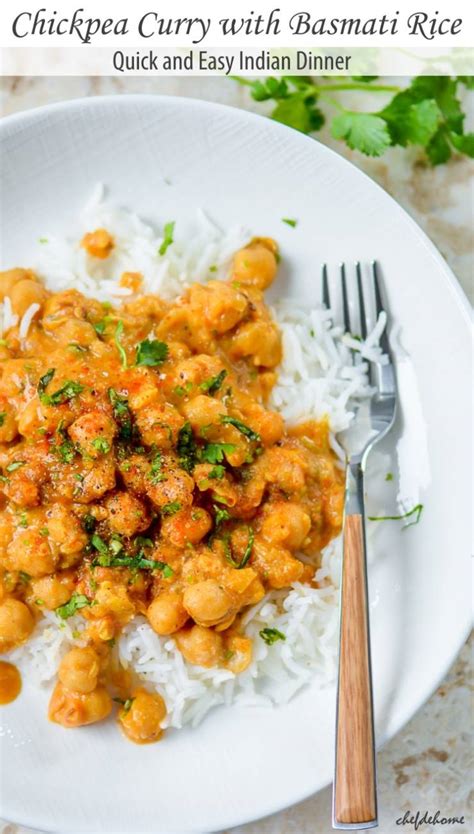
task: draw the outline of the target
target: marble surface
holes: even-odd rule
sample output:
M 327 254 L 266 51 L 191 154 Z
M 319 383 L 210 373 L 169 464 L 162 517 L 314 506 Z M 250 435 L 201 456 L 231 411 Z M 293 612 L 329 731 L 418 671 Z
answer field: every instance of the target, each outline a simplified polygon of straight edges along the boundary
M 432 815 L 439 810 L 440 816 L 464 818 L 464 824 L 423 825 L 417 830 L 466 834 L 473 831 L 473 808 L 474 792 L 471 788 L 473 767 L 472 701 L 472 640 L 465 645 L 442 685 L 399 734 L 378 755 L 379 808 L 380 832 L 384 834 L 415 831 L 414 824 L 396 824 L 406 812 Z M 368 159 L 333 141 L 326 131 L 318 137 L 342 153 L 375 180 L 399 202 L 426 232 L 447 260 L 469 298 L 474 301 L 473 265 L 474 261 L 473 213 L 474 199 L 474 166 L 472 161 L 459 157 L 436 169 L 428 168 L 416 150 L 391 149 L 382 159 Z M 228 78 L 47 78 L 12 77 L 2 79 L 0 89 L 0 106 L 2 115 L 66 99 L 93 95 L 131 93 L 159 93 L 201 98 L 262 112 L 266 106 L 251 101 L 247 91 Z M 328 788 L 306 801 L 268 818 L 233 830 L 232 834 L 323 834 L 331 830 L 331 792 Z M 0 820 L 0 834 L 26 834 L 26 830 Z

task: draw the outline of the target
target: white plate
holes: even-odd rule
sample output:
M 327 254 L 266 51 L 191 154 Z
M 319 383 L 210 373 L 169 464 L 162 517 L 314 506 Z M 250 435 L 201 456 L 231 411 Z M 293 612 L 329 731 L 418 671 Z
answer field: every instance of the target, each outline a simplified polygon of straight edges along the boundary
M 3 265 L 27 265 L 36 239 L 48 231 L 72 228 L 77 213 L 96 181 L 106 182 L 115 200 L 150 218 L 181 221 L 200 205 L 224 225 L 245 222 L 258 233 L 275 236 L 282 244 L 284 268 L 278 289 L 311 303 L 319 294 L 320 262 L 376 258 L 382 263 L 391 309 L 409 359 L 401 354 L 398 370 L 402 394 L 401 417 L 389 450 L 400 440 L 404 494 L 419 495 L 425 506 L 420 524 L 403 532 L 398 522 L 379 523 L 370 573 L 377 734 L 380 743 L 399 730 L 431 693 L 460 648 L 470 625 L 469 567 L 470 477 L 470 330 L 467 304 L 448 267 L 422 232 L 390 197 L 352 165 L 315 141 L 275 123 L 237 110 L 191 100 L 144 96 L 114 97 L 69 102 L 8 118 L 2 124 Z M 272 812 L 312 794 L 330 781 L 333 763 L 334 691 L 308 688 L 288 705 L 276 710 L 219 708 L 197 729 L 171 733 L 158 745 L 137 747 L 124 741 L 113 725 L 72 732 L 47 724 L 45 700 L 26 685 L 21 699 L 1 712 L 2 744 L 1 816 L 51 832 L 199 832 L 225 828 Z M 296 230 L 282 224 L 281 217 L 299 218 Z M 371 488 L 379 492 L 381 475 Z

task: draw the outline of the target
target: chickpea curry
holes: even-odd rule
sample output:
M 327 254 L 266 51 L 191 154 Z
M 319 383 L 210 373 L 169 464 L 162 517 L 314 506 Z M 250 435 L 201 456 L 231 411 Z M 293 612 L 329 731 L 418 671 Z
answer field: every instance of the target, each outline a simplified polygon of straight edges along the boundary
M 77 613 L 84 625 L 74 646 L 62 659 L 49 707 L 49 719 L 69 728 L 104 720 L 119 701 L 117 720 L 127 737 L 139 744 L 158 740 L 167 709 L 161 696 L 118 667 L 112 648 L 122 629 L 137 615 L 144 615 L 157 635 L 171 636 L 187 662 L 205 667 L 220 665 L 237 674 L 249 667 L 253 645 L 241 626 L 241 615 L 272 589 L 287 589 L 296 581 L 312 584 L 320 550 L 341 530 L 344 477 L 329 446 L 328 425 L 324 420 L 286 428 L 280 415 L 266 407 L 281 358 L 281 337 L 262 296 L 277 272 L 277 246 L 271 239 L 257 238 L 235 255 L 229 280 L 194 284 L 172 303 L 140 292 L 141 274 L 125 272 L 120 282 L 135 293 L 119 307 L 101 303 L 72 289 L 51 294 L 32 271 L 19 268 L 0 273 L 0 301 L 7 296 L 19 318 L 35 303 L 37 311 L 24 339 L 17 324 L 8 330 L 0 344 L 0 653 L 7 653 L 28 640 L 44 610 L 56 612 L 59 622 Z M 102 228 L 86 235 L 82 243 L 90 257 L 106 259 L 113 248 L 113 238 Z M 0 689 L 19 691 L 18 677 L 1 662 Z M 0 698 L 3 703 L 12 699 L 7 690 Z

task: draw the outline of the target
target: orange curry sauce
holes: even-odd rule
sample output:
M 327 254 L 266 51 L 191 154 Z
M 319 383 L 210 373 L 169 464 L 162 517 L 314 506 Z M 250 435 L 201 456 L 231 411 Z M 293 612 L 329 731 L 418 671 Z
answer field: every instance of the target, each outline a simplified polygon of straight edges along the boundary
M 133 675 L 119 670 L 111 648 L 123 627 L 141 613 L 158 635 L 171 635 L 188 662 L 202 666 L 220 665 L 238 674 L 252 662 L 252 642 L 241 629 L 241 614 L 270 590 L 288 588 L 295 580 L 311 584 L 320 551 L 341 529 L 344 478 L 330 448 L 327 422 L 309 422 L 287 430 L 280 415 L 266 407 L 281 358 L 281 335 L 264 302 L 263 291 L 273 282 L 277 266 L 276 243 L 261 237 L 236 253 L 229 280 L 194 284 L 172 303 L 150 295 L 137 295 L 116 308 L 84 296 L 74 289 L 51 294 L 31 271 L 16 268 L 0 274 L 0 300 L 7 296 L 20 319 L 33 302 L 40 306 L 25 339 L 20 339 L 18 325 L 9 329 L 0 344 L 0 652 L 8 652 L 28 639 L 43 611 L 56 611 L 59 622 L 75 614 L 82 625 L 76 644 L 62 660 L 49 708 L 49 719 L 70 728 L 102 720 L 112 712 L 113 696 L 120 702 L 118 720 L 125 734 L 138 744 L 158 740 L 166 708 L 160 695 L 147 691 Z M 87 234 L 82 243 L 90 257 L 106 260 L 113 248 L 113 238 L 103 229 Z M 122 283 L 140 292 L 141 274 L 127 273 Z

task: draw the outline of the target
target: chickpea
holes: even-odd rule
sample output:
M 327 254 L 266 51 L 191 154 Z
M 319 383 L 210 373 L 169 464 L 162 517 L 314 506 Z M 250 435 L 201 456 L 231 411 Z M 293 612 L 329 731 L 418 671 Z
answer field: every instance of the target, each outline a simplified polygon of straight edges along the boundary
M 137 412 L 149 405 L 153 403 L 162 401 L 162 397 L 159 380 L 156 374 L 151 368 L 145 367 L 130 368 L 127 372 L 128 403 L 130 408 L 133 412 Z
M 270 542 L 277 543 L 294 550 L 301 547 L 311 528 L 311 517 L 300 504 L 288 502 L 276 502 L 268 505 L 262 526 L 262 535 Z
M 223 641 L 222 636 L 211 629 L 196 624 L 189 628 L 185 628 L 175 634 L 174 638 L 180 651 L 188 662 L 192 664 L 207 667 L 211 667 L 217 665 L 221 659 L 223 654 Z
M 36 281 L 36 276 L 32 270 L 20 268 L 15 268 L 4 271 L 0 271 L 0 299 L 3 299 L 6 295 L 10 297 L 13 289 L 17 283 L 27 279 L 32 281 Z
M 206 380 L 216 376 L 223 370 L 223 366 L 222 362 L 218 357 L 205 354 L 201 354 L 181 360 L 174 369 L 174 377 L 173 386 L 178 385 L 184 387 L 188 385 L 194 386 L 198 386 Z
M 170 449 L 177 441 L 179 431 L 184 424 L 185 420 L 173 406 L 167 403 L 153 403 L 138 411 L 136 420 L 143 442 L 149 446 L 156 445 L 162 448 Z
M 150 478 L 145 479 L 145 489 L 147 494 L 153 503 L 160 508 L 168 504 L 177 503 L 184 507 L 192 504 L 194 484 L 193 478 L 183 470 L 169 461 L 163 460 L 163 473 L 165 477 L 163 480 L 156 483 Z
M 276 253 L 276 244 L 270 240 L 264 242 L 257 241 L 253 242 L 248 246 L 238 251 L 235 256 L 233 265 L 232 276 L 233 280 L 242 284 L 256 287 L 261 290 L 266 289 L 273 281 L 275 277 L 277 268 Z
M 245 295 L 230 285 L 219 281 L 211 281 L 205 286 L 196 283 L 189 291 L 189 298 L 192 309 L 203 317 L 206 324 L 218 333 L 223 333 L 233 328 L 244 316 L 248 307 L 248 301 Z
M 195 397 L 188 402 L 183 404 L 183 412 L 186 418 L 191 424 L 194 431 L 198 432 L 200 428 L 214 424 L 219 424 L 221 415 L 227 415 L 227 408 L 220 401 L 203 394 Z
M 75 588 L 74 576 L 68 572 L 60 572 L 50 576 L 46 576 L 31 580 L 31 600 L 41 599 L 43 607 L 49 610 L 53 610 L 69 601 Z
M 92 411 L 82 415 L 69 426 L 68 433 L 71 440 L 79 446 L 82 452 L 91 458 L 96 459 L 107 453 L 111 449 L 114 437 L 117 431 L 116 424 L 107 414 L 97 411 Z
M 282 357 L 281 338 L 276 326 L 272 322 L 260 321 L 251 321 L 240 326 L 232 339 L 230 351 L 233 358 L 251 357 L 252 362 L 256 366 L 274 367 L 280 363 Z
M 86 233 L 81 241 L 81 245 L 87 252 L 90 256 L 102 259 L 107 258 L 110 254 L 114 247 L 114 239 L 105 228 L 100 228 L 94 231 Z
M 235 674 L 239 674 L 245 670 L 250 665 L 252 658 L 252 639 L 238 635 L 231 635 L 225 639 L 225 644 L 226 650 L 224 655 L 226 668 Z
M 24 571 L 34 578 L 38 578 L 54 572 L 56 568 L 60 555 L 54 543 L 40 534 L 38 528 L 17 529 L 7 549 L 5 562 L 8 569 Z
M 57 503 L 47 510 L 46 516 L 47 520 L 47 529 L 50 537 L 56 544 L 62 554 L 67 555 L 75 554 L 83 550 L 88 542 L 88 538 L 78 518 L 64 505 Z
M 10 297 L 14 313 L 21 317 L 32 304 L 39 304 L 40 308 L 48 296 L 46 289 L 38 281 L 26 278 L 15 283 L 10 292 Z
M 215 580 L 209 579 L 190 586 L 184 591 L 183 602 L 184 606 L 190 615 L 199 625 L 206 626 L 213 626 L 226 621 L 234 613 L 235 608 L 232 596 Z
M 93 691 L 86 693 L 73 692 L 68 689 L 59 681 L 56 685 L 50 700 L 48 714 L 50 720 L 67 728 L 73 728 L 98 722 L 106 718 L 112 710 L 112 700 L 106 689 L 102 686 L 97 686 Z
M 177 593 L 165 591 L 159 594 L 152 602 L 148 608 L 146 613 L 151 626 L 156 633 L 160 635 L 168 635 L 177 631 L 182 628 L 188 619 L 188 613 L 184 607 L 181 595 Z
M 152 743 L 159 740 L 163 732 L 161 725 L 166 716 L 166 706 L 162 697 L 157 693 L 151 693 L 140 687 L 133 694 L 129 704 L 122 707 L 118 714 L 118 720 L 126 736 L 132 741 L 138 744 Z
M 128 492 L 118 492 L 106 499 L 105 504 L 109 526 L 112 531 L 121 535 L 132 536 L 147 529 L 150 523 L 150 516 L 143 502 Z
M 304 564 L 292 556 L 288 550 L 278 546 L 273 546 L 264 541 L 257 536 L 254 542 L 252 558 L 252 565 L 260 574 L 264 576 L 267 584 L 272 588 L 279 589 L 288 587 L 294 582 L 300 579 L 304 571 Z
M 15 439 L 18 434 L 18 426 L 15 411 L 9 404 L 7 400 L 0 396 L 0 413 L 2 416 L 0 420 L 0 443 L 8 443 Z
M 60 682 L 69 690 L 83 694 L 90 693 L 96 688 L 100 669 L 100 659 L 96 651 L 91 647 L 86 647 L 82 648 L 73 648 L 64 656 L 59 666 L 58 675 Z
M 74 491 L 75 500 L 79 503 L 89 503 L 97 500 L 107 492 L 115 487 L 116 480 L 115 467 L 114 461 L 109 457 L 104 457 L 95 461 L 92 467 L 84 475 L 77 492 Z
M 34 628 L 34 619 L 30 611 L 26 605 L 20 601 L 10 597 L 0 604 L 0 653 L 4 653 L 21 644 L 29 637 Z
M 185 547 L 187 543 L 196 544 L 209 532 L 212 526 L 212 519 L 209 513 L 203 508 L 192 506 L 184 509 L 169 516 L 164 516 L 161 527 L 161 536 L 177 547 Z

